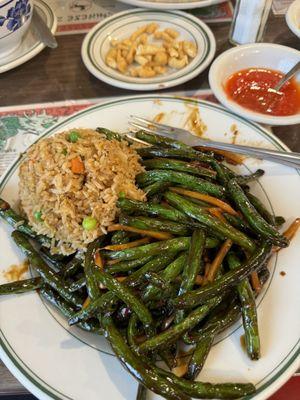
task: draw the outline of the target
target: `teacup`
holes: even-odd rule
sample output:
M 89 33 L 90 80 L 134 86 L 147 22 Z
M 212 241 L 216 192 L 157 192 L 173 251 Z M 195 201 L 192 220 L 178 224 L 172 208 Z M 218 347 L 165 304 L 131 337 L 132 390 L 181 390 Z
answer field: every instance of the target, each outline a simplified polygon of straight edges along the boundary
M 33 9 L 33 0 L 0 0 L 0 58 L 4 57 L 11 53 L 20 45 L 22 38 L 28 29 L 31 21 Z

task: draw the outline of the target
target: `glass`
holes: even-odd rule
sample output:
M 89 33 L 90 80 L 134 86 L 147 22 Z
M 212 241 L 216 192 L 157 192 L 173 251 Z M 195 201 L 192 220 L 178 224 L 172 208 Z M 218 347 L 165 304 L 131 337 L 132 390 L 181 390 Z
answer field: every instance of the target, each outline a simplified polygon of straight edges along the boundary
M 235 45 L 259 42 L 262 38 L 272 3 L 272 0 L 237 0 L 236 3 L 233 19 L 229 35 L 229 41 Z

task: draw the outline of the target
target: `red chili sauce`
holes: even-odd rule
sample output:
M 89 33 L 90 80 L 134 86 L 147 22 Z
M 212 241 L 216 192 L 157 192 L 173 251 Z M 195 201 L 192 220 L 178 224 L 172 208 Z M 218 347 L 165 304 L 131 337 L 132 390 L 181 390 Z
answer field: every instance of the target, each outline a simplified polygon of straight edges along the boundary
M 233 100 L 241 106 L 260 113 L 278 116 L 285 116 L 297 114 L 300 110 L 300 87 L 294 77 L 288 81 L 280 90 L 280 92 L 269 91 L 268 89 L 274 87 L 284 75 L 280 72 L 275 70 L 258 68 L 249 68 L 237 72 L 228 78 L 225 84 L 225 90 L 229 98 Z

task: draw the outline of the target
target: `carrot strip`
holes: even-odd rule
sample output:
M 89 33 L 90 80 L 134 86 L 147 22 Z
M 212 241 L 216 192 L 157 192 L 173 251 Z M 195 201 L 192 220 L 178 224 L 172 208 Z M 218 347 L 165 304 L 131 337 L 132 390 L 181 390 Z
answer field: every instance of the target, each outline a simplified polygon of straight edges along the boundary
M 300 218 L 296 218 L 288 228 L 287 230 L 283 232 L 283 236 L 287 238 L 288 240 L 292 240 L 293 238 L 296 234 L 300 226 Z M 282 249 L 279 247 L 273 247 L 273 252 L 277 252 Z
M 251 284 L 253 289 L 257 294 L 260 293 L 260 292 L 262 288 L 261 283 L 259 279 L 258 275 L 256 271 L 253 271 L 250 276 L 251 280 Z
M 87 297 L 84 302 L 82 306 L 83 309 L 87 307 L 90 303 L 91 301 L 89 297 Z
M 197 275 L 195 280 L 195 284 L 198 285 L 202 286 L 201 285 L 203 284 L 204 280 L 203 276 L 199 275 Z
M 173 238 L 173 235 L 167 232 L 161 232 L 141 229 L 125 225 L 118 224 L 114 224 L 114 225 L 109 226 L 107 230 L 109 232 L 121 230 L 136 233 L 147 236 L 152 237 L 159 240 L 165 240 Z
M 84 164 L 80 156 L 79 155 L 71 160 L 71 169 L 74 174 L 82 174 L 86 171 L 85 170 Z
M 237 212 L 227 203 L 219 199 L 209 195 L 187 190 L 182 188 L 174 187 L 170 187 L 169 190 L 173 192 L 197 199 L 201 200 L 208 203 L 218 207 L 225 211 L 226 212 L 233 215 L 237 215 Z
M 98 250 L 95 254 L 94 259 L 96 266 L 100 268 L 99 269 L 103 270 L 104 266 L 103 261 L 101 255 L 99 251 Z
M 198 150 L 205 151 L 212 151 L 217 154 L 224 156 L 225 159 L 231 164 L 235 165 L 242 164 L 244 159 L 244 157 L 239 155 L 235 153 L 224 150 L 216 149 L 212 147 L 200 146 L 196 146 L 197 151 Z
M 110 245 L 106 246 L 103 248 L 102 249 L 114 251 L 119 251 L 135 247 L 145 244 L 150 243 L 150 238 L 144 238 L 135 241 L 123 244 L 117 245 Z
M 208 210 L 210 214 L 214 216 L 220 220 L 220 221 L 225 223 L 227 222 L 225 218 L 222 213 L 222 211 L 218 208 L 209 208 Z
M 218 271 L 226 255 L 230 249 L 233 243 L 230 239 L 227 239 L 223 244 L 218 252 L 216 256 L 211 264 L 210 269 L 209 267 L 208 272 L 205 277 L 205 281 L 208 282 L 213 282 Z

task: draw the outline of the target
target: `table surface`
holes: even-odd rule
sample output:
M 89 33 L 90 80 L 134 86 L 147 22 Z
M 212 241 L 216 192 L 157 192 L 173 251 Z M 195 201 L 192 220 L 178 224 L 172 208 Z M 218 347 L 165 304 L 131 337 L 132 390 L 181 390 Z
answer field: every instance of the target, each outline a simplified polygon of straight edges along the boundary
M 0 94 L 0 106 L 17 105 L 44 102 L 114 96 L 133 95 L 135 92 L 112 87 L 94 78 L 85 68 L 81 60 L 80 51 L 83 35 L 57 36 L 58 48 L 54 50 L 46 49 L 32 60 L 17 68 L 1 75 L 0 80 L 1 87 Z M 288 29 L 283 16 L 276 16 L 270 15 L 263 41 L 286 45 L 300 50 L 300 40 Z M 14 378 L 0 361 L 0 399 L 7 395 L 13 395 L 10 399 L 30 399 L 34 396 L 26 396 L 27 390 Z M 275 127 L 273 131 L 291 150 L 300 152 L 300 125 L 285 127 Z M 228 40 L 229 23 L 221 23 L 210 26 L 216 38 L 217 44 L 217 55 L 230 47 Z M 174 91 L 203 89 L 208 87 L 208 69 L 200 75 L 187 83 L 173 89 Z

